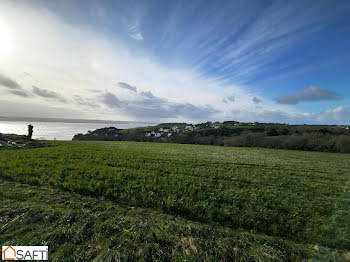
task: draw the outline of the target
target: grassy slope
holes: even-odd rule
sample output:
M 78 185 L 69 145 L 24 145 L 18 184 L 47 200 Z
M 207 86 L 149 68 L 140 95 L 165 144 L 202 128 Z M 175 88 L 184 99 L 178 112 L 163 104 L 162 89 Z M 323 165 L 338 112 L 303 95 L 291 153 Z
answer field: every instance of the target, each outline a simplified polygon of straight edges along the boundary
M 346 256 L 350 248 L 349 229 L 346 222 L 349 218 L 348 195 L 343 194 L 349 175 L 350 164 L 349 155 L 277 150 L 164 144 L 105 142 L 65 142 L 56 147 L 27 150 L 0 152 L 1 197 L 6 204 L 2 205 L 1 212 L 5 224 L 15 220 L 22 221 L 23 236 L 8 226 L 2 229 L 4 236 L 0 242 L 26 243 L 29 239 L 34 243 L 45 241 L 54 247 L 52 256 L 58 258 L 75 246 L 79 246 L 85 259 L 95 257 L 120 255 L 173 260 L 185 258 L 203 260 L 242 258 L 246 260 L 302 260 L 310 256 L 313 247 L 322 244 L 316 257 L 332 254 L 337 257 Z M 119 224 L 116 233 L 113 228 L 117 214 L 122 214 L 123 221 L 135 220 L 136 234 L 129 224 Z M 72 223 L 64 222 L 71 212 L 76 217 Z M 31 212 L 37 213 L 39 223 L 34 220 Z M 332 218 L 332 212 L 337 209 L 342 211 Z M 343 249 L 330 251 L 322 247 Z M 91 232 L 85 233 L 86 223 Z M 107 226 L 107 231 L 102 231 L 102 226 Z M 88 245 L 97 251 L 89 251 Z M 29 230 L 29 223 L 35 229 Z M 148 214 L 156 218 L 150 220 Z M 80 195 L 93 196 L 84 198 Z M 119 233 L 126 231 L 131 234 Z M 63 192 L 67 190 L 74 193 Z
M 186 259 L 190 261 L 230 261 L 237 259 L 250 262 L 252 258 L 263 260 L 275 259 L 281 261 L 285 257 L 292 261 L 302 260 L 310 254 L 310 250 L 299 244 L 277 238 L 211 225 L 202 224 L 175 216 L 170 216 L 148 209 L 129 207 L 122 207 L 106 200 L 89 197 L 41 186 L 32 186 L 1 180 L 0 185 L 1 213 L 2 227 L 0 231 L 0 243 L 4 244 L 29 245 L 50 245 L 50 259 L 54 261 L 89 261 L 93 259 L 97 261 L 103 261 L 121 258 L 132 261 L 137 259 L 147 261 L 157 260 L 162 261 L 170 260 L 177 261 L 182 261 Z

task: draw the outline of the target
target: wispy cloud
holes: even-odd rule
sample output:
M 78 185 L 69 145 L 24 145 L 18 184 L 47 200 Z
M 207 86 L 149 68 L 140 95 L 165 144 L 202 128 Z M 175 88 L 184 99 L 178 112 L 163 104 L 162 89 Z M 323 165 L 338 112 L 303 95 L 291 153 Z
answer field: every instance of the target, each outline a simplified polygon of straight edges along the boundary
M 135 40 L 136 40 L 140 41 L 144 39 L 141 33 L 139 32 L 134 32 L 136 33 L 131 33 L 130 36 Z
M 19 84 L 14 80 L 9 77 L 4 75 L 5 74 L 0 74 L 0 86 L 1 86 L 5 87 L 7 92 L 13 95 L 25 98 L 30 97 L 30 94 L 24 90 L 20 84 Z
M 124 103 L 113 94 L 109 92 L 105 92 L 102 96 L 102 102 L 109 107 L 114 108 L 120 108 L 122 105 Z
M 104 104 L 109 107 L 116 110 L 116 112 L 122 113 L 134 118 L 151 120 L 158 119 L 175 119 L 179 118 L 188 119 L 203 119 L 208 120 L 215 114 L 219 112 L 219 111 L 208 105 L 203 106 L 199 106 L 189 103 L 179 103 L 155 96 L 149 91 L 144 91 L 138 94 L 135 93 L 133 98 L 129 100 L 125 99 L 120 99 L 114 94 L 106 91 L 101 98 Z
M 0 4 L 0 16 L 9 26 L 14 41 L 16 53 L 0 63 L 1 71 L 7 74 L 0 76 L 0 85 L 5 88 L 5 95 L 10 94 L 10 90 L 16 91 L 11 98 L 19 103 L 26 100 L 39 103 L 49 108 L 53 106 L 80 111 L 82 115 L 89 109 L 89 117 L 94 114 L 101 118 L 128 120 L 171 118 L 181 121 L 189 118 L 208 119 L 244 119 L 249 116 L 253 121 L 268 121 L 272 119 L 308 119 L 306 114 L 291 105 L 301 102 L 340 98 L 335 93 L 327 94 L 318 90 L 308 90 L 298 93 L 294 91 L 279 98 L 279 104 L 272 95 L 279 90 L 268 93 L 274 87 L 264 88 L 264 93 L 259 91 L 259 86 L 250 85 L 254 80 L 292 72 L 296 67 L 303 71 L 312 61 L 298 54 L 300 45 L 312 42 L 313 36 L 333 21 L 331 17 L 346 11 L 349 5 L 336 5 L 326 1 L 308 3 L 304 1 L 270 2 L 224 1 L 218 5 L 216 1 L 200 1 L 132 2 L 118 1 L 94 2 L 96 6 L 80 6 L 72 1 L 58 1 L 48 4 L 37 1 L 29 3 L 4 0 Z M 35 77 L 5 77 L 18 75 L 28 72 Z M 24 88 L 33 86 L 38 87 L 30 92 Z M 318 63 L 313 63 L 314 68 L 318 67 Z
M 228 100 L 232 102 L 236 101 L 235 100 L 235 96 L 232 95 L 232 96 L 227 97 L 227 101 Z
M 118 86 L 122 88 L 127 89 L 133 92 L 137 92 L 137 90 L 136 86 L 133 86 L 123 82 L 119 82 L 118 85 Z
M 2 74 L 0 74 L 0 85 L 6 87 L 6 88 L 15 89 L 22 89 L 22 87 L 14 80 Z
M 253 97 L 252 101 L 256 104 L 258 104 L 262 102 L 263 101 L 256 97 Z
M 56 92 L 41 88 L 34 86 L 32 88 L 32 92 L 36 95 L 41 97 L 56 100 L 62 102 L 66 102 L 66 101 L 61 95 Z
M 95 102 L 98 102 L 94 99 L 88 98 L 82 98 L 82 97 L 78 95 L 74 95 L 73 98 L 74 101 L 78 104 L 82 106 L 85 106 L 96 109 L 101 107 Z
M 26 98 L 31 96 L 26 92 L 23 90 L 10 90 L 9 92 L 14 95 Z
M 215 4 L 194 1 L 190 3 L 178 1 L 164 22 L 163 32 L 157 50 L 168 49 L 172 52 L 163 55 L 170 60 L 193 66 L 205 74 L 209 74 L 223 81 L 239 84 L 246 84 L 264 76 L 278 75 L 281 69 L 289 66 L 291 74 L 296 68 L 307 67 L 312 62 L 305 59 L 300 60 L 298 56 L 290 55 L 303 44 L 312 42 L 313 36 L 320 32 L 340 13 L 344 14 L 350 5 L 334 5 L 330 2 L 324 1 L 315 2 L 289 1 L 285 3 L 274 1 L 269 3 L 258 1 L 254 1 L 248 4 L 246 1 L 222 2 L 219 7 Z M 186 32 L 186 37 L 182 37 L 181 32 Z M 219 15 L 214 11 L 220 11 Z M 151 39 L 157 43 L 157 39 Z
M 331 100 L 339 100 L 343 98 L 343 97 L 336 93 L 325 89 L 320 87 L 310 86 L 310 87 L 298 93 L 290 94 L 284 94 L 280 95 L 277 99 L 278 103 L 283 104 L 297 104 L 300 102 L 314 101 Z
M 222 103 L 223 101 L 226 105 L 227 104 L 230 102 L 235 102 L 235 96 L 233 95 L 226 97 L 222 99 Z

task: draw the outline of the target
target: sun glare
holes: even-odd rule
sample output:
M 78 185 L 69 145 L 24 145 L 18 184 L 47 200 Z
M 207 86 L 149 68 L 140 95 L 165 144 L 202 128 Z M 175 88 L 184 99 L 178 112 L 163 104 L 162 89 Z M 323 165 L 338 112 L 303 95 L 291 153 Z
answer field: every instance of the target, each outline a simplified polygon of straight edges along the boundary
M 10 31 L 7 25 L 3 23 L 0 22 L 0 59 L 5 58 L 11 55 L 13 47 Z

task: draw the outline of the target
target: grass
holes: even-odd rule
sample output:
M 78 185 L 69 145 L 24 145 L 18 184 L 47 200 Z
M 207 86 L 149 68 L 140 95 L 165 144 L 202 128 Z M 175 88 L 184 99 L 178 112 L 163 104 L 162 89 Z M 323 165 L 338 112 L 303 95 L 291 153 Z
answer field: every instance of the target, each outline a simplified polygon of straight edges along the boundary
M 346 154 L 325 153 L 279 150 L 129 142 L 54 142 L 58 146 L 14 151 L 4 150 L 0 152 L 0 192 L 2 225 L 8 225 L 0 230 L 0 242 L 8 244 L 33 244 L 48 243 L 50 247 L 50 259 L 83 261 L 95 259 L 101 261 L 135 260 L 186 261 L 300 261 L 313 259 L 325 261 L 337 259 L 346 261 L 350 248 L 350 237 L 349 220 L 350 214 L 348 185 L 350 165 L 350 156 Z M 79 248 L 79 255 L 69 251 Z

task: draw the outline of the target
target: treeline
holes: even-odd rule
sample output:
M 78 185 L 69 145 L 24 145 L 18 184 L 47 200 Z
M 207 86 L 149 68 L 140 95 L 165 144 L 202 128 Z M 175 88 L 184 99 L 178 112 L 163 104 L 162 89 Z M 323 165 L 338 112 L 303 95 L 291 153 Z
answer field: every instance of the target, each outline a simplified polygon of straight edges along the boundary
M 178 136 L 170 138 L 169 142 L 177 143 L 211 145 L 226 146 L 249 147 L 255 147 L 297 150 L 316 151 L 327 152 L 335 152 L 350 153 L 350 136 L 342 135 L 336 136 L 311 133 L 307 133 L 298 135 L 294 134 L 293 135 L 269 136 L 262 132 L 250 132 L 248 131 L 236 136 L 203 136 L 199 135 L 191 136 Z
M 250 147 L 255 147 L 283 149 L 330 152 L 350 153 L 350 133 L 347 129 L 335 126 L 310 126 L 306 125 L 302 126 L 276 125 L 261 124 L 253 126 L 241 126 L 235 127 L 227 125 L 223 125 L 218 128 L 204 128 L 196 132 L 175 133 L 170 137 L 162 137 L 158 138 L 152 137 L 145 137 L 144 132 L 136 133 L 125 133 L 115 136 L 117 131 L 113 131 L 113 136 L 103 133 L 103 129 L 97 130 L 99 135 L 83 134 L 76 135 L 73 140 L 91 140 L 114 141 L 129 141 L 152 142 L 210 145 L 225 146 Z
M 211 145 L 226 146 L 249 147 L 256 147 L 282 149 L 329 152 L 350 153 L 350 133 L 348 130 L 338 127 L 310 126 L 266 125 L 257 125 L 259 126 L 230 128 L 225 125 L 217 129 L 208 129 L 195 133 L 171 137 L 168 142 L 178 143 Z

